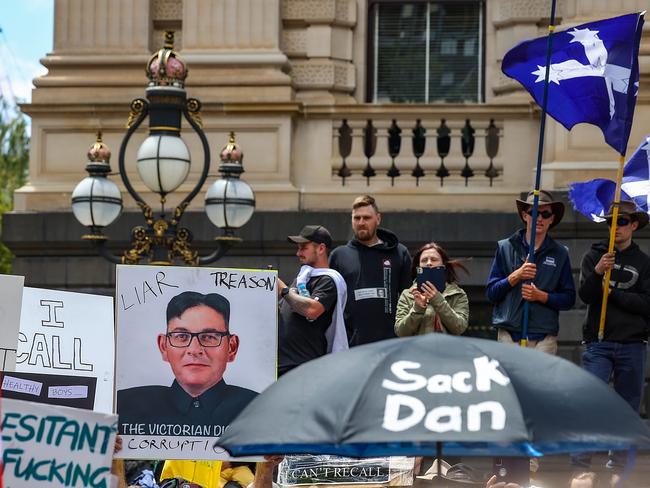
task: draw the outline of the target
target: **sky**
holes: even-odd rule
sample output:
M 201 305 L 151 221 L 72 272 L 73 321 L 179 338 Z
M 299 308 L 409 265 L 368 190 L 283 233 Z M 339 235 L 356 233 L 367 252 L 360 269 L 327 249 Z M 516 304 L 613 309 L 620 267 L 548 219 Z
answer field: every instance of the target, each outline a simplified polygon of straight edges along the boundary
M 48 72 L 38 61 L 53 49 L 53 0 L 0 0 L 0 67 L 0 88 L 2 96 L 12 104 L 16 101 L 31 101 L 32 79 Z

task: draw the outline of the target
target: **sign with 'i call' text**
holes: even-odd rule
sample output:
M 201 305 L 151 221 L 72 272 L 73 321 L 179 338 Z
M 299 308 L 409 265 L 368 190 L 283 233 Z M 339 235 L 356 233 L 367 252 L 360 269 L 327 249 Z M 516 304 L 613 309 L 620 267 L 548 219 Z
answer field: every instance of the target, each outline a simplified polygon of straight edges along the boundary
M 16 371 L 21 372 L 96 378 L 96 385 L 93 409 L 100 412 L 113 413 L 114 348 L 115 344 L 113 299 L 106 296 L 24 287 L 16 360 Z M 79 399 L 81 388 L 70 388 L 56 393 L 63 396 L 67 390 L 74 398 Z M 72 386 L 64 383 L 56 386 Z

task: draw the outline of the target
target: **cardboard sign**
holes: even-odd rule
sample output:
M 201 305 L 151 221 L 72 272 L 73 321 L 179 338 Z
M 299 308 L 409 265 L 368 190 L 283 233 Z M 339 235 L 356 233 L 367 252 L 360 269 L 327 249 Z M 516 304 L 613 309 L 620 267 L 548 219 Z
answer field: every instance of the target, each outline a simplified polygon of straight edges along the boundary
M 0 275 L 0 370 L 5 371 L 13 371 L 15 367 L 16 352 L 20 320 L 21 306 L 23 291 L 24 277 L 20 276 L 6 275 Z
M 23 294 L 22 309 L 16 361 L 16 371 L 21 372 L 87 377 L 96 379 L 96 391 L 93 410 L 108 413 L 113 413 L 114 343 L 114 322 L 113 301 L 111 297 L 26 287 Z M 53 386 L 70 386 L 62 384 Z
M 117 416 L 66 407 L 40 404 L 18 400 L 2 399 L 3 480 L 3 486 L 10 488 L 33 487 L 110 487 L 110 470 L 115 440 Z
M 376 484 L 381 486 L 394 485 L 402 486 L 412 484 L 414 458 L 402 457 L 380 457 L 360 459 L 327 455 L 292 455 L 286 457 L 279 466 L 278 483 L 283 486 L 331 484 Z
M 119 417 L 119 432 L 123 440 L 123 449 L 118 455 L 125 458 L 142 459 L 189 459 L 198 460 L 227 459 L 227 452 L 213 446 L 235 416 L 261 391 L 275 381 L 277 358 L 277 275 L 275 271 L 177 267 L 117 266 L 117 409 Z
M 387 483 L 389 479 L 389 458 L 383 458 L 357 459 L 333 456 L 306 456 L 287 456 L 280 466 L 279 471 L 279 484 L 284 485 L 344 484 L 367 483 Z
M 7 372 L 0 375 L 2 392 L 2 398 L 9 398 L 47 404 L 67 406 L 77 408 L 92 410 L 94 406 L 97 379 L 90 377 L 59 375 L 52 375 L 36 373 L 12 372 Z

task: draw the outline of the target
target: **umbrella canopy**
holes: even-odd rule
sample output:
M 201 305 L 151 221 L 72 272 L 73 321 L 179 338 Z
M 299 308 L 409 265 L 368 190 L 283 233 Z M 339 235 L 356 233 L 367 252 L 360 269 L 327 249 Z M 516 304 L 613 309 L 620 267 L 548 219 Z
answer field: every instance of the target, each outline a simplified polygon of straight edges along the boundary
M 442 441 L 447 455 L 536 455 L 587 450 L 650 448 L 650 431 L 635 411 L 603 382 L 566 360 L 537 351 L 492 341 L 439 334 L 387 340 L 328 355 L 300 366 L 283 377 L 249 404 L 216 443 L 235 456 L 270 454 L 330 454 L 358 457 L 397 455 L 430 455 Z

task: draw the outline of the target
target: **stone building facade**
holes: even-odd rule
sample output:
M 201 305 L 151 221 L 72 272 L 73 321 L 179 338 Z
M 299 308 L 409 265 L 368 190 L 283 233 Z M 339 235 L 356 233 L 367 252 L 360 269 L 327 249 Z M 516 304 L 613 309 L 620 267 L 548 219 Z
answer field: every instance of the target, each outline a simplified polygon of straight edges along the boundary
M 478 86 L 476 100 L 467 102 L 400 103 L 375 97 L 379 48 L 382 44 L 380 20 L 392 25 L 382 0 L 55 0 L 54 48 L 42 61 L 49 73 L 36 80 L 31 103 L 22 108 L 33 119 L 29 182 L 15 193 L 15 211 L 5 218 L 4 239 L 16 255 L 15 272 L 25 274 L 27 285 L 111 293 L 115 267 L 101 260 L 80 237 L 84 230 L 70 213 L 70 194 L 84 174 L 85 155 L 98 128 L 115 155 L 121 143 L 131 100 L 144 94 L 146 83 L 144 68 L 151 53 L 161 48 L 164 30 L 175 30 L 175 47 L 189 68 L 186 91 L 203 102 L 202 121 L 214 155 L 225 144 L 232 129 L 245 154 L 244 177 L 256 192 L 257 210 L 251 221 L 239 233 L 245 240 L 218 264 L 251 267 L 273 265 L 287 278 L 294 275 L 298 264 L 285 237 L 307 223 L 324 223 L 339 244 L 349 238 L 349 206 L 355 195 L 373 193 L 386 217 L 384 221 L 411 249 L 429 240 L 441 241 L 455 257 L 467 257 L 472 274 L 463 281 L 473 301 L 472 324 L 477 331 L 489 321 L 482 290 L 497 240 L 511 233 L 518 224 L 513 200 L 532 187 L 539 134 L 539 109 L 517 83 L 500 73 L 502 55 L 519 41 L 546 34 L 551 0 L 489 0 L 470 2 L 479 19 L 474 37 L 479 45 L 464 44 L 477 58 Z M 614 178 L 617 156 L 604 142 L 598 128 L 582 125 L 569 132 L 550 119 L 547 128 L 541 186 L 563 193 L 569 182 L 601 176 Z M 646 0 L 564 0 L 557 3 L 559 29 L 645 8 Z M 640 52 L 641 81 L 629 150 L 633 150 L 647 130 L 650 112 L 650 36 L 646 29 Z M 555 234 L 570 247 L 575 268 L 589 241 L 602 236 L 602 229 L 569 211 Z M 197 197 L 185 217 L 200 250 L 207 253 L 217 232 L 202 212 L 202 195 Z M 127 248 L 130 228 L 142 222 L 133 202 L 124 193 L 125 213 L 108 231 L 115 252 Z M 413 130 L 418 122 L 426 129 L 426 147 L 418 162 L 425 175 L 417 180 L 410 175 L 417 162 L 412 147 Z M 442 166 L 438 137 L 443 119 L 451 137 L 448 154 L 442 154 L 448 177 L 435 176 Z M 403 0 L 392 4 L 407 4 L 433 12 L 456 1 Z M 579 337 L 579 311 L 566 315 L 567 344 Z M 388 131 L 394 121 L 402 129 L 400 151 L 390 156 Z M 199 139 L 184 127 L 185 140 L 196 160 L 201 153 Z M 127 161 L 134 162 L 136 149 L 147 133 L 140 129 L 127 150 Z M 156 196 L 139 183 L 134 164 L 129 165 L 137 191 L 155 203 Z M 364 135 L 370 121 L 377 137 L 370 158 Z M 468 121 L 474 135 L 471 151 L 461 143 Z M 351 131 L 349 154 L 341 146 L 341 127 Z M 199 175 L 195 164 L 188 180 L 177 192 L 187 191 Z M 489 130 L 496 131 L 497 148 L 487 146 Z M 377 176 L 363 177 L 369 163 Z M 386 176 L 394 164 L 401 176 Z M 340 177 L 343 162 L 351 175 Z M 475 176 L 463 177 L 467 164 Z M 441 50 L 457 49 L 443 42 Z M 427 23 L 427 36 L 435 32 Z M 180 198 L 170 195 L 171 205 Z

